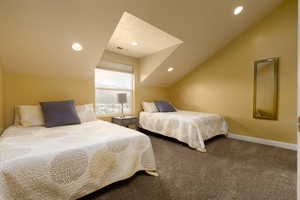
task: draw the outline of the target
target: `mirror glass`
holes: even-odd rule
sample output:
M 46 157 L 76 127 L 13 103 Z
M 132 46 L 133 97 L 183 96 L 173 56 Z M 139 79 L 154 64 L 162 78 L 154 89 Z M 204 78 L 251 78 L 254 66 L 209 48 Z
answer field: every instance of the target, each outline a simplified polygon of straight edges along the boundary
M 254 118 L 275 120 L 277 119 L 278 95 L 278 58 L 272 58 L 268 59 L 260 60 L 255 62 L 255 68 L 254 72 L 255 77 L 254 86 L 254 109 L 253 116 Z

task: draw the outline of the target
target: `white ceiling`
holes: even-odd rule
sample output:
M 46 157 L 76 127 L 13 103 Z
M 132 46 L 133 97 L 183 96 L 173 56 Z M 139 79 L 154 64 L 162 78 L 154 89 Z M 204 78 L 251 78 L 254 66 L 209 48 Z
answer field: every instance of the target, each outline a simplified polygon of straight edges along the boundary
M 121 18 L 119 23 L 116 28 L 107 46 L 107 50 L 120 54 L 124 55 L 138 58 L 149 55 L 175 45 L 182 43 L 182 41 L 165 32 L 146 22 L 134 16 L 127 12 L 125 12 Z M 130 43 L 136 42 L 139 44 L 136 46 L 134 46 Z M 122 51 L 116 47 L 123 47 Z
M 124 12 L 126 11 L 169 34 L 184 41 L 156 70 L 151 73 L 144 82 L 148 85 L 167 86 L 173 83 L 182 77 L 196 66 L 204 61 L 250 26 L 271 12 L 282 0 L 236 0 L 228 1 L 196 0 L 183 1 L 165 0 L 153 0 L 149 1 L 133 0 L 107 0 L 72 0 L 53 0 L 49 1 L 31 0 L 22 1 L 18 0 L 0 0 L 0 60 L 6 71 L 28 74 L 35 74 L 51 76 L 59 76 L 82 79 L 90 79 L 93 75 L 93 70 L 99 62 L 103 52 L 107 45 Z M 232 12 L 236 5 L 242 5 L 246 8 L 240 16 L 234 16 Z M 80 42 L 83 46 L 83 50 L 75 53 L 71 48 L 72 42 Z M 175 68 L 171 77 L 165 70 L 170 66 Z

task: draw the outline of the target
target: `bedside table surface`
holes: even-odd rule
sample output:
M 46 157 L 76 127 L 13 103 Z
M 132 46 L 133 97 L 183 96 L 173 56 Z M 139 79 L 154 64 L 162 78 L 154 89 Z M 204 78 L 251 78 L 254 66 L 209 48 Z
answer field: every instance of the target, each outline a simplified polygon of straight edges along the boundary
M 126 116 L 122 117 L 120 116 L 116 116 L 118 117 L 113 117 L 111 118 L 120 119 L 131 119 L 136 118 L 138 117 L 132 116 Z
M 138 122 L 138 118 L 133 116 L 128 116 L 124 117 L 112 117 L 112 123 L 113 123 L 123 126 L 127 127 L 131 125 L 135 125 L 137 128 Z

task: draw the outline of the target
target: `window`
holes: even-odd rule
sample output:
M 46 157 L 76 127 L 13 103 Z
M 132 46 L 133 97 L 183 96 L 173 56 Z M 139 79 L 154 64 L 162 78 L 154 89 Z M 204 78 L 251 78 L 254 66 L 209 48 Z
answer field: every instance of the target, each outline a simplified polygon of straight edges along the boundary
M 118 99 L 117 94 L 120 93 L 127 93 L 127 102 L 124 106 L 124 114 L 131 114 L 133 111 L 133 72 L 127 72 L 115 71 L 110 69 L 108 70 L 106 69 L 96 68 L 95 71 L 96 104 L 96 115 L 117 115 L 122 113 L 121 108 L 121 104 L 118 103 Z

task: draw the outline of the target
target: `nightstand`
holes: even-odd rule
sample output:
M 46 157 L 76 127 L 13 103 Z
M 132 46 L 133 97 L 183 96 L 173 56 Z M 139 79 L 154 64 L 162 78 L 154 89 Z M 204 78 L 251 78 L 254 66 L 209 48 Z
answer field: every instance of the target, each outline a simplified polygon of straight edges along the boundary
M 114 123 L 122 126 L 129 127 L 130 125 L 134 125 L 137 130 L 138 124 L 138 118 L 133 116 L 126 116 L 124 117 L 112 117 L 112 123 Z

